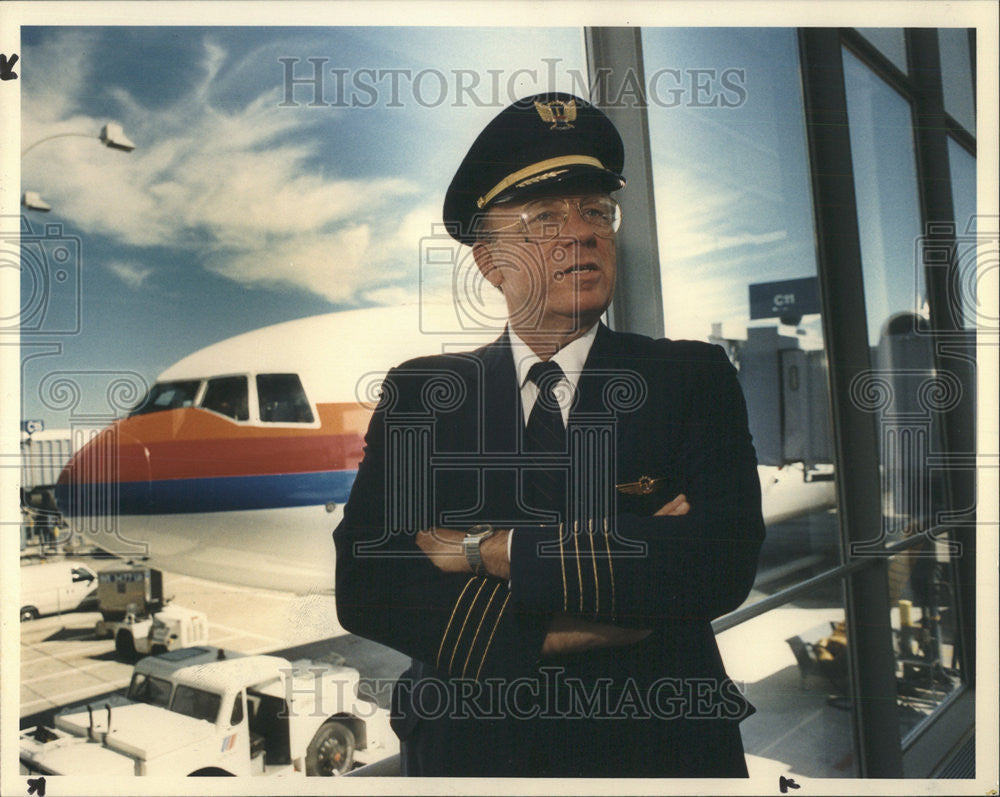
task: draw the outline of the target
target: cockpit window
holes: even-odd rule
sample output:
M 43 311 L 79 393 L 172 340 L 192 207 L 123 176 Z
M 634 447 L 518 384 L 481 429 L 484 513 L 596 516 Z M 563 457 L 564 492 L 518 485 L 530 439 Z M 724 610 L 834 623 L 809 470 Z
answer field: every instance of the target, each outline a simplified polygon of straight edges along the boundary
M 210 379 L 200 406 L 205 409 L 214 411 L 239 421 L 249 420 L 247 379 L 243 376 L 230 376 Z
M 298 374 L 259 374 L 256 378 L 261 422 L 310 423 L 315 420 Z
M 130 413 L 129 417 L 156 412 L 192 406 L 201 383 L 200 380 L 185 380 L 181 381 L 159 382 L 152 386 L 140 404 Z

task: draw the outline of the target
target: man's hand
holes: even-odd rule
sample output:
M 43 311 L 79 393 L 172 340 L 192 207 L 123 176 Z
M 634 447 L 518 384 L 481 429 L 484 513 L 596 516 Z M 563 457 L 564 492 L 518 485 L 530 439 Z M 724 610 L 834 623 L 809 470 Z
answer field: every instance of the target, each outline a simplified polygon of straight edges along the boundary
M 589 621 L 559 612 L 553 615 L 549 628 L 543 642 L 542 651 L 543 657 L 604 647 L 622 647 L 640 642 L 652 633 L 651 629 L 631 629 Z
M 643 640 L 652 633 L 652 629 L 633 629 L 593 622 L 562 613 L 558 613 L 554 615 L 543 643 L 542 652 L 543 657 L 604 647 L 620 647 L 634 644 Z M 690 506 L 684 494 L 679 494 L 654 513 L 658 516 L 681 516 L 690 512 Z
M 690 506 L 684 494 L 678 494 L 677 496 L 654 513 L 655 516 L 678 516 L 687 514 L 690 510 Z
M 418 532 L 416 536 L 417 545 L 441 571 L 452 573 L 472 573 L 461 544 L 465 536 L 465 531 L 435 527 L 429 530 Z M 481 543 L 480 549 L 486 574 L 508 580 L 510 576 L 510 565 L 507 555 L 507 544 L 508 530 L 500 530 Z

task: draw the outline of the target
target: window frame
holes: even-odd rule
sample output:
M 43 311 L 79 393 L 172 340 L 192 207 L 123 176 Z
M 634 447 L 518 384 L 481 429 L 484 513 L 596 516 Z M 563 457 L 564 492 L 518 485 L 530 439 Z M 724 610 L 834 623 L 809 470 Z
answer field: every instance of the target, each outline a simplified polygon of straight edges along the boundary
M 866 318 L 837 311 L 837 307 L 864 307 L 863 279 L 844 84 L 842 49 L 846 47 L 909 102 L 912 107 L 921 223 L 926 230 L 927 220 L 954 219 L 947 145 L 949 136 L 975 157 L 976 138 L 944 112 L 936 29 L 904 29 L 909 74 L 905 74 L 856 30 L 845 28 L 799 28 L 798 45 L 806 118 L 824 332 L 828 361 L 838 366 L 829 370 L 843 563 L 712 622 L 716 634 L 785 604 L 833 579 L 844 579 L 849 640 L 851 694 L 896 694 L 895 663 L 888 599 L 887 557 L 922 541 L 922 534 L 859 556 L 858 543 L 870 543 L 870 529 L 881 527 L 877 431 L 874 417 L 856 407 L 849 392 L 853 377 L 871 368 Z M 926 720 L 902 739 L 895 712 L 871 704 L 879 701 L 854 700 L 854 731 L 860 777 L 926 777 L 969 730 L 971 690 L 974 685 L 975 550 L 972 529 L 959 526 L 930 528 L 929 535 L 947 531 L 965 544 L 965 555 L 952 562 L 961 640 L 963 683 Z M 627 222 L 618 238 L 619 253 L 627 253 L 632 268 L 622 271 L 610 317 L 615 328 L 662 337 L 663 324 L 648 125 L 645 108 L 636 121 L 634 109 L 602 108 L 628 137 L 629 191 L 623 192 L 623 209 Z M 633 74 L 642 79 L 641 29 L 584 28 L 590 75 L 610 73 L 606 96 L 616 95 L 615 75 Z M 946 330 L 947 280 L 956 274 L 953 263 L 949 272 L 927 276 L 927 291 L 935 330 Z M 975 435 L 952 414 L 945 416 L 945 451 L 976 452 Z M 963 506 L 963 496 L 975 497 L 975 471 L 948 470 L 952 506 Z M 975 88 L 975 30 L 969 30 L 973 87 Z M 946 245 L 955 235 L 954 226 L 937 233 Z M 601 108 L 601 96 L 589 98 Z

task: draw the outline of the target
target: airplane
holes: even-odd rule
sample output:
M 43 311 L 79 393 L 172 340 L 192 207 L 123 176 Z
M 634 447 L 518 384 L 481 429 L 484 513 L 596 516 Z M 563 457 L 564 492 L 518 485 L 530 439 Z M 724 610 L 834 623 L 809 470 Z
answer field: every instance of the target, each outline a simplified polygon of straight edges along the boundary
M 389 368 L 416 355 L 472 349 L 495 338 L 501 327 L 464 331 L 452 308 L 414 305 L 344 311 L 285 322 L 244 333 L 198 350 L 163 371 L 138 406 L 80 448 L 62 471 L 56 486 L 56 500 L 72 532 L 108 551 L 123 556 L 146 556 L 152 565 L 171 572 L 251 587 L 307 594 L 333 590 L 334 556 L 331 533 L 340 521 L 363 451 L 363 439 L 382 378 Z M 835 502 L 832 481 L 806 482 L 801 469 L 760 466 L 765 520 L 780 520 Z

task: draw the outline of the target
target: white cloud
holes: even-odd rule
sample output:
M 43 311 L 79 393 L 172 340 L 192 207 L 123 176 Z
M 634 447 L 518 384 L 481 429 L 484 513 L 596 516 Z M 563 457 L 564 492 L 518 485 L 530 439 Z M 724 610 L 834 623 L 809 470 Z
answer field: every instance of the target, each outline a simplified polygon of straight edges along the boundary
M 91 70 L 90 64 L 95 48 L 96 35 L 92 32 L 78 29 L 64 32 L 58 37 L 47 38 L 31 52 L 31 62 L 39 65 L 46 64 L 51 70 L 54 78 L 41 85 L 31 82 L 32 90 L 30 96 L 22 94 L 22 147 L 59 130 L 50 130 L 49 126 L 68 121 L 77 105 L 77 98 L 81 96 Z
M 139 288 L 153 272 L 152 268 L 140 266 L 133 263 L 115 261 L 108 264 L 107 269 L 117 276 L 130 287 L 134 289 Z
M 400 286 L 387 286 L 383 287 L 364 291 L 361 297 L 366 304 L 370 304 L 378 306 L 404 306 L 414 301 L 414 292 L 412 289 Z
M 677 262 L 743 246 L 772 244 L 786 239 L 787 231 L 781 228 L 758 232 L 739 228 L 738 224 L 746 223 L 747 215 L 740 206 L 747 201 L 745 193 L 723 187 L 700 178 L 695 170 L 682 174 L 672 174 L 671 187 L 656 194 L 658 213 L 658 242 L 661 259 L 668 262 Z M 773 223 L 780 224 L 780 218 Z
M 258 250 L 250 251 L 225 250 L 214 257 L 208 265 L 212 271 L 240 283 L 258 285 L 288 284 L 307 288 L 335 303 L 348 303 L 356 301 L 358 286 L 366 283 L 369 276 L 368 257 L 371 246 L 371 234 L 368 226 L 361 225 L 327 234 L 314 234 L 284 238 Z
M 212 105 L 213 88 L 227 53 L 210 39 L 205 41 L 197 86 L 166 107 L 145 108 L 140 99 L 118 88 L 112 95 L 125 131 L 138 147 L 129 154 L 102 148 L 95 139 L 102 125 L 111 120 L 75 114 L 66 90 L 86 86 L 88 52 L 93 52 L 96 39 L 92 34 L 72 32 L 48 39 L 43 46 L 52 75 L 69 76 L 57 92 L 34 88 L 22 101 L 24 141 L 33 141 L 52 133 L 93 131 L 95 141 L 73 138 L 42 145 L 22 162 L 24 188 L 41 191 L 48 201 L 79 228 L 133 247 L 167 247 L 216 273 L 244 284 L 291 284 L 338 302 L 358 302 L 362 289 L 394 280 L 416 282 L 420 236 L 427 233 L 437 209 L 419 208 L 400 218 L 394 209 L 418 196 L 416 185 L 394 177 L 348 178 L 317 174 L 305 165 L 322 143 L 304 125 L 305 113 L 276 112 L 281 90 L 277 86 L 242 107 Z M 112 271 L 135 288 L 143 284 L 150 272 L 125 263 Z

